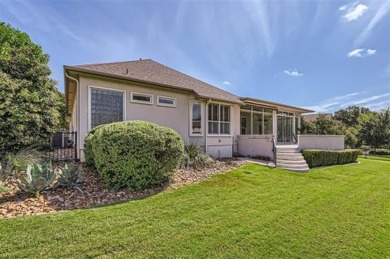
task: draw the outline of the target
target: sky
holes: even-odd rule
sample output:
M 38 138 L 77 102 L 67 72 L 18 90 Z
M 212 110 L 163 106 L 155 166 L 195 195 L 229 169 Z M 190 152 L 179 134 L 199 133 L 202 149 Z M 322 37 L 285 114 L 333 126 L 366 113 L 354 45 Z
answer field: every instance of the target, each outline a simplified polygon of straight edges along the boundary
M 307 108 L 323 113 L 332 112 L 354 105 L 367 107 L 373 110 L 379 110 L 390 106 L 390 1 L 313 1 L 306 0 L 248 1 L 101 1 L 66 1 L 50 0 L 32 1 L 0 0 L 0 20 L 28 34 L 34 42 L 42 46 L 45 53 L 49 54 L 52 77 L 58 81 L 58 88 L 64 92 L 63 65 L 74 65 L 146 59 L 151 59 L 242 97 L 250 97 Z

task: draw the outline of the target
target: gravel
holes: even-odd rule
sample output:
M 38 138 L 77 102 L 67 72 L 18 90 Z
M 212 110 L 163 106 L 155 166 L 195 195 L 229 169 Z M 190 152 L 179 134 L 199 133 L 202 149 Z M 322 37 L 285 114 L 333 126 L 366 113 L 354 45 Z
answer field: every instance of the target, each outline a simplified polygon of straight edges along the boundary
M 6 185 L 8 192 L 4 193 L 0 193 L 0 218 L 6 218 L 18 216 L 32 215 L 36 215 L 64 210 L 68 210 L 86 208 L 102 205 L 111 204 L 131 200 L 139 199 L 153 195 L 168 188 L 175 189 L 187 184 L 195 183 L 209 178 L 214 175 L 223 173 L 240 166 L 247 162 L 235 159 L 230 159 L 226 160 L 218 160 L 210 168 L 196 170 L 194 169 L 180 169 L 175 172 L 172 183 L 166 186 L 160 186 L 142 191 L 137 192 L 126 190 L 115 191 L 104 188 L 100 182 L 97 173 L 92 170 L 84 168 L 84 179 L 83 183 L 79 185 L 79 189 L 68 189 L 60 187 L 55 188 L 45 191 L 37 198 L 19 191 L 15 182 L 7 182 Z

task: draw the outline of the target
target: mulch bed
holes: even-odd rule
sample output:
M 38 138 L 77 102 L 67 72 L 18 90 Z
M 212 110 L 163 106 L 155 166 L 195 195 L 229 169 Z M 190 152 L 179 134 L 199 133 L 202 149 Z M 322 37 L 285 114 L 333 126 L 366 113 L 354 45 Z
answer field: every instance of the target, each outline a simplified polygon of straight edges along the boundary
M 15 183 L 10 182 L 7 184 L 8 192 L 4 193 L 0 193 L 0 218 L 6 218 L 18 216 L 35 215 L 53 212 L 63 210 L 68 210 L 86 208 L 144 198 L 155 194 L 162 191 L 167 188 L 177 188 L 183 185 L 199 182 L 216 174 L 220 174 L 240 166 L 246 162 L 234 159 L 227 160 L 218 160 L 212 167 L 201 170 L 190 170 L 180 169 L 174 174 L 173 181 L 169 186 L 159 187 L 149 189 L 139 192 L 135 192 L 127 190 L 115 191 L 104 188 L 100 182 L 96 172 L 84 168 L 84 181 L 79 187 L 80 190 L 74 189 L 68 189 L 59 187 L 42 192 L 39 198 L 20 192 Z

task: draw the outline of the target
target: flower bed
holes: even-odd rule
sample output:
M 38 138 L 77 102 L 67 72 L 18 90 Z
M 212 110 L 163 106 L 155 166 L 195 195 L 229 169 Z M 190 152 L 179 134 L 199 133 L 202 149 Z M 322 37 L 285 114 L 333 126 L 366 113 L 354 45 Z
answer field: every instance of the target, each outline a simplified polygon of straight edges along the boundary
M 173 182 L 168 186 L 162 186 L 150 189 L 144 191 L 136 192 L 126 190 L 116 191 L 105 189 L 100 182 L 96 172 L 84 168 L 84 181 L 79 187 L 82 192 L 76 189 L 68 189 L 59 187 L 50 190 L 44 191 L 39 198 L 32 197 L 26 194 L 18 192 L 18 189 L 14 183 L 9 183 L 7 187 L 10 189 L 8 193 L 0 193 L 0 218 L 29 215 L 35 215 L 63 210 L 79 209 L 108 204 L 143 198 L 157 193 L 167 188 L 176 188 L 186 184 L 198 182 L 217 174 L 223 173 L 239 166 L 246 162 L 229 158 L 229 160 L 219 160 L 210 168 L 199 170 L 186 170 L 180 169 L 175 173 Z

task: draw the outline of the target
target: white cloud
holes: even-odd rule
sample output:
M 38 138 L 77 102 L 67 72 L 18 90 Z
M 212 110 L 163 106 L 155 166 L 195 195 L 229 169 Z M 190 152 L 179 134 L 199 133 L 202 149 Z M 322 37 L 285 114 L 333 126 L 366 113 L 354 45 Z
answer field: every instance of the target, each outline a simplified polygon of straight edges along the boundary
M 229 81 L 223 81 L 223 85 L 231 85 Z
M 373 55 L 377 52 L 376 51 L 375 49 L 363 49 L 359 48 L 361 49 L 356 49 L 349 52 L 347 54 L 348 57 L 364 57 L 368 56 Z
M 386 93 L 384 94 L 378 95 L 365 98 L 357 100 L 354 100 L 343 104 L 342 107 L 348 107 L 346 106 L 356 105 L 361 106 L 363 104 L 369 103 L 376 100 L 384 98 L 388 96 L 390 96 L 390 93 Z
M 292 70 L 285 70 L 282 72 L 290 76 L 299 77 L 303 76 L 303 73 L 299 73 L 296 69 Z
M 355 20 L 356 20 L 360 17 L 368 10 L 368 6 L 360 3 L 356 2 L 349 8 L 345 15 L 343 15 L 343 18 L 349 22 Z M 348 8 L 345 6 L 342 10 L 340 6 L 339 10 L 344 11 Z
M 390 10 L 390 2 L 388 1 L 384 1 L 384 4 L 381 5 L 374 16 L 365 28 L 361 33 L 356 40 L 355 45 L 358 45 L 365 41 L 375 27 L 386 15 Z
M 331 112 L 337 110 L 341 108 L 343 103 L 352 99 L 359 95 L 365 94 L 367 92 L 356 92 L 352 93 L 346 94 L 339 96 L 338 96 L 325 100 L 319 104 L 307 107 L 304 107 L 313 110 L 317 112 L 323 112 L 321 113 Z
M 339 11 L 343 11 L 346 10 L 347 6 L 348 5 L 344 5 L 339 7 Z

